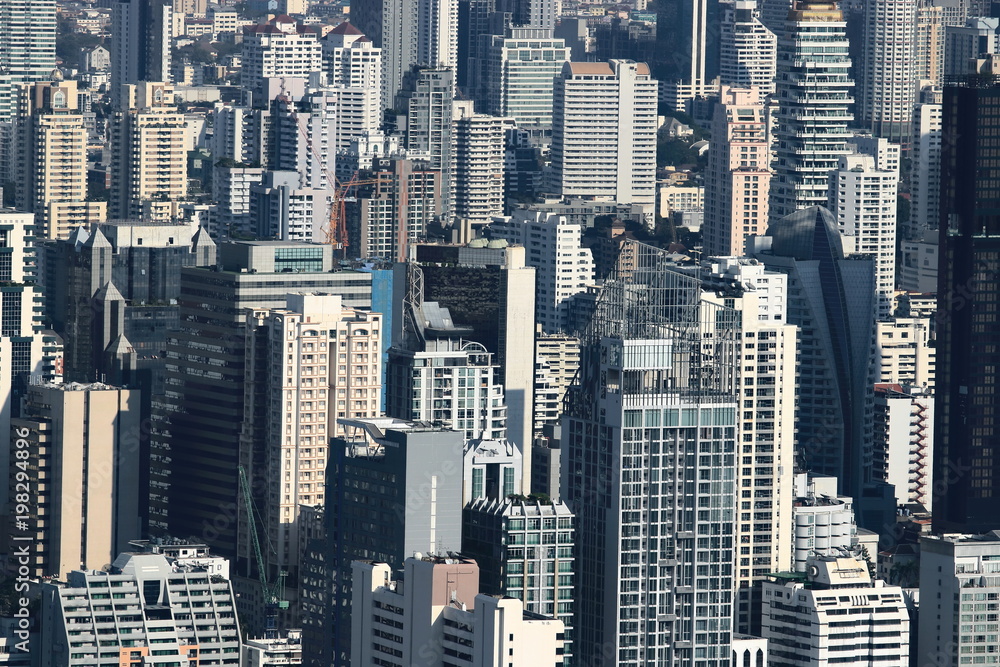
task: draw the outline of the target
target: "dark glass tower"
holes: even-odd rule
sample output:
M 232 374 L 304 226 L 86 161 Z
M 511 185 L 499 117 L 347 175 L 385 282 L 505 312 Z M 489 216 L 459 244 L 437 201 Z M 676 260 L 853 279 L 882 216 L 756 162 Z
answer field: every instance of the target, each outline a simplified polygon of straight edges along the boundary
M 980 533 L 1000 527 L 1000 441 L 996 421 L 1000 412 L 1000 331 L 996 325 L 1000 306 L 1000 167 L 1000 93 L 1000 85 L 995 77 L 978 77 L 945 88 L 943 101 L 942 172 L 939 283 L 938 287 L 936 421 L 934 460 L 934 531 Z

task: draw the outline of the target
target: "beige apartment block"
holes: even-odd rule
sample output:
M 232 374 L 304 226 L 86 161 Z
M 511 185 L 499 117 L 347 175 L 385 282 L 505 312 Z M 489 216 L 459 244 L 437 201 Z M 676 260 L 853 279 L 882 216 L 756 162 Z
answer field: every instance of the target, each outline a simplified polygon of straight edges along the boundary
M 127 85 L 122 97 L 129 103 L 122 111 L 116 112 L 111 124 L 111 156 L 112 186 L 108 218 L 115 219 L 147 217 L 154 220 L 168 220 L 176 215 L 177 204 L 187 196 L 186 120 L 177 110 L 174 101 L 173 89 L 169 84 L 142 82 L 136 85 Z

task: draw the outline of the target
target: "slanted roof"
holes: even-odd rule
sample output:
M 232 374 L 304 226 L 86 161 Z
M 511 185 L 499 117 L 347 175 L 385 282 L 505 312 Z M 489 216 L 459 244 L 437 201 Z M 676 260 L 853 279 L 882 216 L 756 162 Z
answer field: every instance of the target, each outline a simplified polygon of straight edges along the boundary
M 328 34 L 347 35 L 362 35 L 363 33 L 355 26 L 348 21 L 344 21 L 331 30 Z
M 576 75 L 590 75 L 613 76 L 614 73 L 609 64 L 605 62 L 568 62 L 567 65 L 570 69 L 571 74 Z

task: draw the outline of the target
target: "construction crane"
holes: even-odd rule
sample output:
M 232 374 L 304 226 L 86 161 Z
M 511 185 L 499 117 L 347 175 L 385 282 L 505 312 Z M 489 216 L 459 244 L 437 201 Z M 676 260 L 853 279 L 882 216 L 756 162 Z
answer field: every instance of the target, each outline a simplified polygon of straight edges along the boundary
M 285 96 L 286 102 L 302 139 L 305 141 L 322 172 L 325 180 L 334 194 L 330 209 L 325 242 L 341 253 L 341 257 L 346 257 L 347 249 L 349 244 L 346 223 L 345 201 L 349 190 L 353 187 L 379 183 L 378 179 L 369 179 L 359 180 L 357 172 L 347 183 L 341 182 L 323 165 L 323 161 L 309 135 L 299 118 L 293 102 Z M 282 95 L 284 96 L 284 83 L 282 83 Z
M 288 609 L 289 605 L 288 601 L 284 600 L 284 582 L 287 572 L 281 571 L 273 583 L 268 582 L 265 564 L 262 554 L 256 528 L 256 518 L 258 514 L 255 510 L 245 469 L 241 464 L 238 468 L 240 490 L 245 504 L 248 518 L 249 530 L 255 554 L 262 595 L 265 602 L 266 621 L 265 626 L 265 639 L 277 639 L 277 617 L 279 609 Z

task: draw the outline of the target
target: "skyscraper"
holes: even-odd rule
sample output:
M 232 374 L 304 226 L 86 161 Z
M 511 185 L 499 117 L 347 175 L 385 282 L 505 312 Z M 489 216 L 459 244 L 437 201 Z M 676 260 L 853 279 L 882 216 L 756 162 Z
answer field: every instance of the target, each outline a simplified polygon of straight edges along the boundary
M 454 204 L 454 214 L 459 220 L 477 223 L 488 223 L 493 216 L 502 215 L 504 210 L 505 150 L 506 131 L 514 126 L 512 119 L 473 113 L 461 114 L 461 106 L 455 104 L 453 178 L 455 191 Z
M 621 60 L 613 60 L 606 63 L 567 62 L 556 81 L 553 108 L 552 166 L 550 190 L 565 197 L 582 196 L 604 198 L 633 207 L 651 221 L 655 199 L 657 81 L 652 78 L 647 64 Z
M 122 97 L 122 86 L 146 81 L 169 82 L 171 70 L 171 44 L 172 4 L 166 0 L 114 0 L 112 7 L 111 69 L 110 88 L 113 107 L 119 107 L 128 100 Z
M 574 651 L 583 664 L 695 666 L 697 660 L 707 667 L 729 665 L 733 610 L 736 474 L 736 340 L 738 321 L 736 310 L 701 301 L 701 280 L 671 270 L 667 252 L 628 240 L 597 300 L 596 312 L 584 336 L 580 371 L 569 395 L 563 421 L 563 497 L 577 512 L 578 625 Z
M 1000 305 L 1000 220 L 994 202 L 1000 198 L 1000 186 L 986 166 L 1000 157 L 1000 148 L 978 138 L 991 129 L 1000 110 L 1000 85 L 971 76 L 966 85 L 945 87 L 943 104 L 939 287 L 938 294 L 934 466 L 933 477 L 940 492 L 935 495 L 933 525 L 936 532 L 980 533 L 996 528 L 1000 509 L 1000 458 L 995 452 L 995 416 L 1000 400 L 1000 376 L 994 370 L 1000 362 L 1000 342 L 994 312 Z
M 457 62 L 458 34 L 458 0 L 361 0 L 352 7 L 351 21 L 382 50 L 382 76 L 381 109 L 391 109 L 397 95 L 403 87 L 403 78 L 414 65 L 455 69 Z
M 324 67 L 328 77 L 327 84 L 335 90 L 338 101 L 338 116 L 336 138 L 336 151 L 346 150 L 353 139 L 376 133 L 381 125 L 381 91 L 382 63 L 381 50 L 374 47 L 371 40 L 349 22 L 344 22 L 336 27 L 321 39 Z
M 938 229 L 940 216 L 941 152 L 941 131 L 942 107 L 939 100 L 935 102 L 922 102 L 914 106 L 913 113 L 911 147 L 912 151 L 910 181 L 911 202 L 910 207 L 910 218 L 907 228 L 907 236 L 911 239 L 922 239 L 927 232 L 934 231 Z
M 916 88 L 917 53 L 916 42 L 917 10 L 918 0 L 873 0 L 865 3 L 863 61 L 859 69 L 858 105 L 860 125 L 877 135 L 898 143 L 906 143 L 910 138 L 910 123 Z
M 850 62 L 845 20 L 835 1 L 799 0 L 789 14 L 785 29 L 779 38 L 777 91 L 778 99 L 775 172 L 771 182 L 769 215 L 772 222 L 802 208 L 826 205 L 829 173 L 838 167 L 839 156 L 847 154 L 848 126 L 853 119 L 850 109 L 853 84 L 849 76 Z
M 713 80 L 719 75 L 719 31 L 721 4 L 718 0 L 671 0 L 657 5 L 657 38 L 660 60 L 655 65 L 657 79 L 663 82 L 663 98 L 671 108 L 684 111 L 686 102 L 710 92 Z
M 42 81 L 49 77 L 56 65 L 55 53 L 57 21 L 56 0 L 1 0 L 0 5 L 0 70 L 14 82 Z
M 835 217 L 825 208 L 816 206 L 800 210 L 780 220 L 772 220 L 762 243 L 770 243 L 770 248 L 754 254 L 767 268 L 788 274 L 789 301 L 788 305 L 789 323 L 800 326 L 799 353 L 800 367 L 810 371 L 800 373 L 796 417 L 796 465 L 803 469 L 839 478 L 842 493 L 860 500 L 866 483 L 875 481 L 872 476 L 872 421 L 874 417 L 873 385 L 875 376 L 871 353 L 874 342 L 875 302 L 875 261 L 869 257 L 845 256 Z
M 739 0 L 725 9 L 725 15 L 721 25 L 720 46 L 721 52 L 720 85 L 746 89 L 756 86 L 761 102 L 765 96 L 774 93 L 777 44 L 777 37 L 760 21 L 760 11 L 756 0 Z

